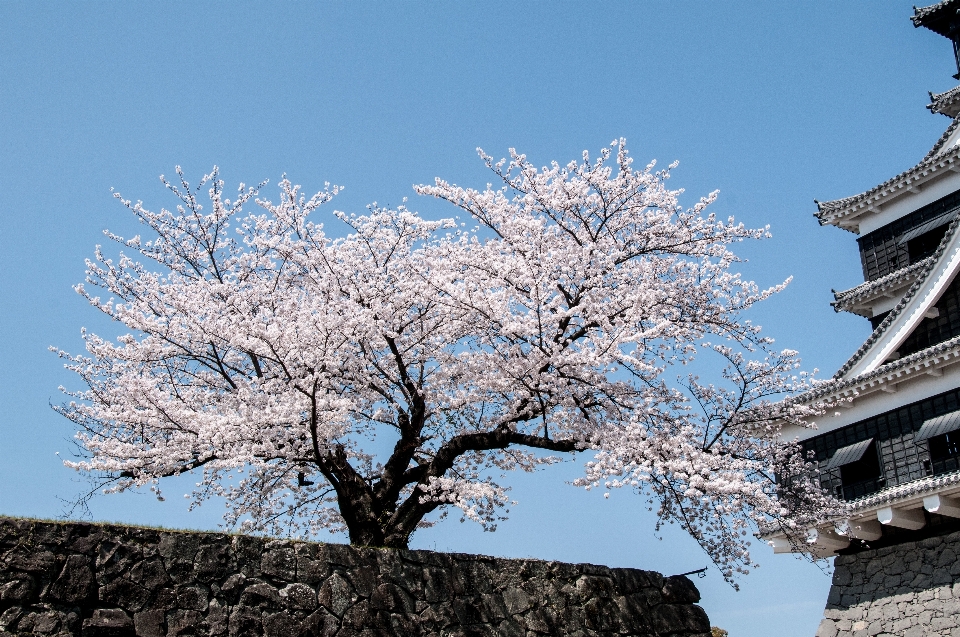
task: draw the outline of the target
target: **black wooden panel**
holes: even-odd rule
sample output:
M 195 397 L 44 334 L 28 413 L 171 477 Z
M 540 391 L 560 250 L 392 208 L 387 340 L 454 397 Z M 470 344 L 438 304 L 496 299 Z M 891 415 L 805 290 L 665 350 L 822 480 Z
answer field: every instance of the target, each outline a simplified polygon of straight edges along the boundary
M 847 500 L 859 498 L 884 488 L 916 480 L 934 472 L 939 473 L 956 469 L 958 464 L 938 462 L 936 468 L 931 465 L 928 441 L 914 442 L 914 436 L 926 420 L 960 409 L 960 389 L 956 389 L 826 433 L 803 442 L 804 453 L 819 463 L 821 484 L 825 489 Z M 871 438 L 875 438 L 881 471 L 880 479 L 855 484 L 843 485 L 839 468 L 826 470 L 828 461 L 838 449 Z
M 910 231 L 935 218 L 960 208 L 960 190 L 946 196 L 864 236 L 858 238 L 862 266 L 865 280 L 874 280 L 928 256 L 936 246 L 936 236 L 930 241 L 915 241 L 899 243 L 900 238 Z M 910 253 L 909 243 L 913 245 L 914 253 Z

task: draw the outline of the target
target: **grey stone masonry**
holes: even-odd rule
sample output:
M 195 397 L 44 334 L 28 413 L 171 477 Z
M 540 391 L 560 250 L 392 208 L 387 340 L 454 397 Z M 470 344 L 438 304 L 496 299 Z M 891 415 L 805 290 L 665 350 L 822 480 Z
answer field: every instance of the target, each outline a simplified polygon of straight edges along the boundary
M 590 565 L 403 550 L 374 549 L 226 534 L 168 531 L 134 527 L 0 518 L 0 637 L 31 634 L 94 637 L 186 635 L 308 637 L 447 636 L 451 637 L 624 636 L 709 637 L 710 627 L 696 588 L 687 577 Z
M 960 636 L 960 532 L 835 557 L 833 581 L 823 618 L 816 637 L 899 637 Z

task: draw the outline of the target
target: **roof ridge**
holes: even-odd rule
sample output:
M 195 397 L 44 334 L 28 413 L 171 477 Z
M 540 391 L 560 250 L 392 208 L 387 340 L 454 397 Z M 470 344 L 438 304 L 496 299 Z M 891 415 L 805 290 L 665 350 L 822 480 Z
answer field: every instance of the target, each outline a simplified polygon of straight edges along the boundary
M 920 163 L 922 163 L 932 158 L 937 155 L 950 137 L 960 124 L 960 118 L 954 118 L 953 120 L 946 130 L 937 141 L 929 152 L 923 158 Z
M 932 91 L 928 91 L 931 100 L 935 101 L 941 99 L 945 96 L 949 94 L 954 93 L 960 90 L 960 84 L 958 86 L 943 92 L 939 93 L 933 93 Z
M 863 509 L 867 509 L 906 497 L 919 495 L 925 492 L 937 490 L 960 482 L 960 470 L 949 473 L 932 476 L 927 476 L 923 478 L 912 480 L 848 502 L 849 511 L 853 513 Z
M 960 469 L 943 474 L 928 476 L 908 481 L 850 501 L 843 502 L 843 514 L 837 517 L 831 517 L 824 520 L 838 522 L 864 511 L 868 511 L 881 505 L 895 502 L 904 498 L 915 497 L 938 491 L 944 488 L 960 483 Z M 769 522 L 760 525 L 758 536 L 762 538 L 770 537 L 781 530 L 776 524 Z
M 957 0 L 941 0 L 940 2 L 920 8 L 914 6 L 914 15 L 910 18 L 916 28 L 917 27 L 924 26 L 924 22 L 929 18 L 955 2 Z
M 862 359 L 888 328 L 901 313 L 908 303 L 914 296 L 934 269 L 946 250 L 946 246 L 955 234 L 960 216 L 958 216 L 949 225 L 945 234 L 933 255 L 930 256 L 931 261 L 925 266 L 920 274 L 897 304 L 877 327 L 870 336 L 844 365 L 834 374 L 833 378 L 840 378 Z

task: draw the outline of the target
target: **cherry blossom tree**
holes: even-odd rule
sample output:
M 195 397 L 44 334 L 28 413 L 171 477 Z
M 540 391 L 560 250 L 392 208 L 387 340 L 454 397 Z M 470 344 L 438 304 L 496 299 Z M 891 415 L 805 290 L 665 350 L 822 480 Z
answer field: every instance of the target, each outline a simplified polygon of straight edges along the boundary
M 78 425 L 81 457 L 66 464 L 96 478 L 108 492 L 148 486 L 160 496 L 159 479 L 193 471 L 199 478 L 193 504 L 218 495 L 228 504 L 227 523 L 249 530 L 311 534 L 323 529 L 346 530 L 353 545 L 407 547 L 411 534 L 454 510 L 492 531 L 510 503 L 503 477 L 509 469 L 529 471 L 579 453 L 588 459 L 579 487 L 604 490 L 629 487 L 649 499 L 662 522 L 677 522 L 699 542 L 728 578 L 751 564 L 747 530 L 760 523 L 798 529 L 832 506 L 794 443 L 780 441 L 780 427 L 814 414 L 817 409 L 779 400 L 812 382 L 797 371 L 796 352 L 775 350 L 743 313 L 784 286 L 762 290 L 732 270 L 738 261 L 730 245 L 768 234 L 706 212 L 716 193 L 685 210 L 667 185 L 669 170 L 634 169 L 622 139 L 590 159 L 537 169 L 522 153 L 497 162 L 480 152 L 499 184 L 478 191 L 441 181 L 416 187 L 417 193 L 445 200 L 472 223 L 426 220 L 406 208 L 369 207 L 367 215 L 331 214 L 348 230 L 330 235 L 316 212 L 338 193 L 331 186 L 309 198 L 284 178 L 276 202 L 261 198 L 262 184 L 227 197 L 216 169 L 196 186 L 163 181 L 179 202 L 175 211 L 150 211 L 139 202 L 120 200 L 149 229 L 149 239 L 107 236 L 138 255 L 111 259 L 98 248 L 78 293 L 130 332 L 112 341 L 84 331 L 86 355 L 59 353 L 87 386 L 58 410 Z M 719 360 L 716 385 L 679 372 L 685 364 L 703 368 Z

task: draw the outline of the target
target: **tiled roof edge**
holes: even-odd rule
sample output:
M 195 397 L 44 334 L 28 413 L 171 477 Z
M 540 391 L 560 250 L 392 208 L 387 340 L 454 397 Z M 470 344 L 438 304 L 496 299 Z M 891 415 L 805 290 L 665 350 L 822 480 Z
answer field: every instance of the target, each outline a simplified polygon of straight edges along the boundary
M 885 364 L 870 372 L 848 379 L 841 379 L 835 378 L 821 382 L 819 387 L 793 397 L 787 400 L 802 403 L 810 403 L 833 394 L 867 383 L 875 379 L 923 362 L 927 359 L 939 357 L 954 349 L 960 355 L 960 336 L 958 336 L 902 358 Z
M 955 118 L 938 140 L 933 147 L 921 161 L 921 164 L 931 159 L 941 152 L 944 145 L 960 124 L 960 118 Z
M 886 505 L 895 503 L 896 501 L 935 493 L 945 488 L 960 484 L 960 470 L 949 473 L 935 476 L 929 476 L 898 485 L 858 499 L 844 503 L 843 512 L 839 515 L 823 519 L 821 523 L 838 522 L 863 512 Z M 756 536 L 764 539 L 776 536 L 781 529 L 775 524 L 762 524 Z
M 960 99 L 960 85 L 944 92 L 937 94 L 930 93 L 930 97 L 931 103 L 926 106 L 931 112 L 941 114 L 950 117 L 956 117 L 944 111 L 949 107 L 955 105 Z
M 933 492 L 948 486 L 960 483 L 960 470 L 951 473 L 937 476 L 930 476 L 895 486 L 850 502 L 848 504 L 850 513 L 856 513 L 862 510 L 877 507 L 907 497 L 913 497 L 921 495 L 927 492 Z
M 933 258 L 932 256 L 915 263 L 899 269 L 873 281 L 868 281 L 844 291 L 834 291 L 835 302 L 830 303 L 836 311 L 844 311 L 849 306 L 877 291 L 898 286 L 902 281 L 926 267 Z
M 924 22 L 932 16 L 955 2 L 955 0 L 942 0 L 941 2 L 925 7 L 914 7 L 914 15 L 910 18 L 916 28 L 917 27 L 924 26 Z
M 852 501 L 844 502 L 843 511 L 839 516 L 822 519 L 822 523 L 837 522 L 863 512 L 897 502 L 896 501 L 934 493 L 948 487 L 960 484 L 960 470 L 949 473 L 935 476 L 929 476 L 882 490 L 876 493 Z M 758 537 L 767 538 L 777 535 L 780 530 L 775 524 L 763 524 L 758 531 Z
M 814 215 L 822 225 L 827 223 L 827 217 L 865 199 L 870 196 L 902 181 L 914 173 L 926 168 L 939 158 L 949 158 L 943 151 L 943 146 L 949 137 L 960 125 L 960 117 L 954 119 L 927 155 L 917 164 L 869 190 L 859 194 L 841 199 L 823 202 L 815 200 L 818 210 Z M 946 151 L 956 155 L 960 147 L 955 147 Z

